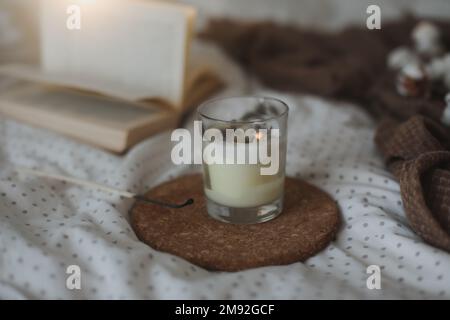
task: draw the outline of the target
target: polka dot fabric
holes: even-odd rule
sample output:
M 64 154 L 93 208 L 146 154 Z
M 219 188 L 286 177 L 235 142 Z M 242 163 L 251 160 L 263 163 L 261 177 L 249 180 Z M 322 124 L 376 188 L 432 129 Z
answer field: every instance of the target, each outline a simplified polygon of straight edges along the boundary
M 14 173 L 14 166 L 38 167 L 49 171 L 88 179 L 117 188 L 141 192 L 167 179 L 200 169 L 188 166 L 176 167 L 170 161 L 170 132 L 163 133 L 139 144 L 124 156 L 116 156 L 43 130 L 0 118 L 0 274 L 0 298 L 79 299 L 367 299 L 450 299 L 450 255 L 426 244 L 411 231 L 403 211 L 398 184 L 387 171 L 373 144 L 374 125 L 363 111 L 351 105 L 328 102 L 319 98 L 294 96 L 263 91 L 250 82 L 242 93 L 242 85 L 231 87 L 220 95 L 230 95 L 246 93 L 277 96 L 290 105 L 287 174 L 304 179 L 323 189 L 335 198 L 341 210 L 343 223 L 335 241 L 319 254 L 303 263 L 262 268 L 232 273 L 209 272 L 172 255 L 156 251 L 140 242 L 130 227 L 128 212 L 133 202 L 117 196 L 45 179 L 19 176 Z M 78 265 L 81 270 L 81 290 L 69 290 L 66 286 L 68 265 Z M 365 284 L 369 275 L 366 271 L 369 265 L 378 265 L 381 270 L 381 290 L 369 290 Z

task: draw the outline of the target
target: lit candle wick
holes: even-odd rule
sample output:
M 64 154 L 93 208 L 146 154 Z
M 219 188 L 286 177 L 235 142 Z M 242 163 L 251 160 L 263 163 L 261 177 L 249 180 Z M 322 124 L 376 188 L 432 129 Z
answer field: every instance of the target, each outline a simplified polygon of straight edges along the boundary
M 259 132 L 255 133 L 255 138 L 258 140 L 262 139 L 263 135 L 263 133 L 262 132 Z

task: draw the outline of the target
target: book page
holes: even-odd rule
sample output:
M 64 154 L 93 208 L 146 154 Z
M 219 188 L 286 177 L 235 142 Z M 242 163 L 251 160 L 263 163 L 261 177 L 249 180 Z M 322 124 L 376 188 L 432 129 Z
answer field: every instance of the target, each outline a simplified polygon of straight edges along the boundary
M 184 89 L 186 62 L 188 46 L 187 41 L 195 11 L 190 7 L 156 1 L 132 0 L 97 0 L 93 1 L 77 0 L 42 0 L 41 35 L 41 69 L 38 75 L 48 80 L 72 87 L 95 91 L 128 100 L 141 100 L 151 98 L 159 98 L 178 108 L 182 104 Z M 77 4 L 81 10 L 81 29 L 72 31 L 66 27 L 68 15 L 66 12 L 67 6 Z
M 137 106 L 133 103 L 126 103 L 99 95 L 88 94 L 79 91 L 39 85 L 32 83 L 16 82 L 0 91 L 0 113 L 22 122 L 41 127 L 63 134 L 92 145 L 116 152 L 122 152 L 140 141 L 166 129 L 174 127 L 178 120 L 177 114 L 173 112 L 163 112 L 157 107 L 150 109 Z
M 152 110 L 143 108 L 133 105 L 95 95 L 89 95 L 70 90 L 64 90 L 31 84 L 19 84 L 16 89 L 6 91 L 0 95 L 0 102 L 2 105 L 15 106 L 27 107 L 37 112 L 56 114 L 62 118 L 71 119 L 77 119 L 83 122 L 94 123 L 100 126 L 110 127 L 125 131 L 145 119 L 157 115 L 162 112 L 156 108 Z

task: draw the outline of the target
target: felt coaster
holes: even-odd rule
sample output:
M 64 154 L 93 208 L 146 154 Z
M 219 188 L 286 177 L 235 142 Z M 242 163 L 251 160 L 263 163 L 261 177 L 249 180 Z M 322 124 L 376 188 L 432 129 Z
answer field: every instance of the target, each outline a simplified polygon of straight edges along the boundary
M 301 180 L 286 177 L 285 199 L 284 210 L 277 218 L 264 223 L 249 225 L 235 225 L 218 221 L 208 216 L 206 206 L 201 175 L 187 175 L 162 184 L 150 190 L 147 194 L 150 197 L 172 202 L 182 202 L 189 198 L 194 198 L 194 204 L 178 209 L 173 209 L 136 201 L 130 212 L 132 226 L 140 240 L 157 250 L 173 254 L 209 270 L 234 271 L 272 265 L 283 265 L 306 260 L 326 247 L 334 238 L 337 232 L 340 220 L 338 207 L 333 199 L 321 190 Z

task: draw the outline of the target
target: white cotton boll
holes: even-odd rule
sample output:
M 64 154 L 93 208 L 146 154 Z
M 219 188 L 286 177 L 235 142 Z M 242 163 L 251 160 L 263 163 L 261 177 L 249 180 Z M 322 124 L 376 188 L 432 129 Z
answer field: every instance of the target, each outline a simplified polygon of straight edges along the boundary
M 450 72 L 450 54 L 446 54 L 445 56 L 439 58 L 435 58 L 431 60 L 431 62 L 427 64 L 425 68 L 429 76 L 432 80 L 437 80 L 443 78 L 446 72 Z
M 415 48 L 419 53 L 424 54 L 430 55 L 432 56 L 440 53 L 442 49 L 440 42 L 440 30 L 433 24 L 429 22 L 424 22 L 419 23 L 412 31 L 412 38 L 415 44 Z
M 398 74 L 396 82 L 396 87 L 397 91 L 401 96 L 410 97 L 416 97 L 420 96 L 425 92 L 426 86 L 427 76 L 425 71 L 421 65 L 417 64 L 409 64 L 404 67 L 401 70 Z
M 414 52 L 409 49 L 405 47 L 399 47 L 390 52 L 388 56 L 387 61 L 388 67 L 394 70 L 399 70 L 409 64 L 415 64 L 419 62 L 419 58 Z
M 426 75 L 423 69 L 419 64 L 415 63 L 411 63 L 403 67 L 401 73 L 409 78 L 416 80 L 421 80 L 425 78 L 427 76 Z
M 416 25 L 412 32 L 412 36 L 414 41 L 421 42 L 421 41 L 428 42 L 436 42 L 440 40 L 440 31 L 435 25 L 431 23 L 426 21 L 422 21 Z

